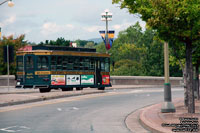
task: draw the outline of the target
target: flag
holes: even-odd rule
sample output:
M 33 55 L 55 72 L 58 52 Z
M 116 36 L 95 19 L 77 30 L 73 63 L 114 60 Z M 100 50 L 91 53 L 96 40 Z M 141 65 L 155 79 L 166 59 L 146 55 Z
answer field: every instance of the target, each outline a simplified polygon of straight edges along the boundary
M 114 35 L 115 31 L 108 31 L 108 34 L 109 44 L 108 48 L 110 49 L 112 46 L 114 39 Z
M 108 35 L 107 36 L 105 35 L 105 31 L 99 31 L 100 34 L 104 42 L 107 50 L 109 50 L 112 47 L 112 44 L 114 39 L 114 31 L 108 31 Z M 107 39 L 108 41 L 106 42 Z M 106 37 L 107 37 L 107 38 Z
M 0 40 L 1 38 L 1 26 L 0 28 Z
M 100 34 L 105 44 L 106 44 L 105 33 L 105 31 L 99 31 Z

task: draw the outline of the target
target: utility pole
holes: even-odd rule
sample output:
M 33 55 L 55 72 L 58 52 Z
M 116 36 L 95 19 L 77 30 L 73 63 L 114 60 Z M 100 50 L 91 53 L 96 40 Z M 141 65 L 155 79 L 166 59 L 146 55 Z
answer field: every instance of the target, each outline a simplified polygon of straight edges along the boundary
M 164 104 L 162 105 L 161 112 L 163 113 L 167 113 L 174 112 L 176 111 L 174 106 L 172 102 L 170 101 L 172 101 L 171 94 L 171 85 L 169 79 L 169 59 L 168 44 L 166 41 L 164 44 L 164 62 L 165 76 L 164 91 Z

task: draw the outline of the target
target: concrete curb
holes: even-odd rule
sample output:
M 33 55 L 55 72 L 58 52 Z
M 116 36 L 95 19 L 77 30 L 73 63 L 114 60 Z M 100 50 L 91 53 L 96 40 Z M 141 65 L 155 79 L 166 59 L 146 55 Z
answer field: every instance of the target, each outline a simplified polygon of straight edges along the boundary
M 161 107 L 161 103 L 153 105 L 152 105 L 143 109 L 140 113 L 139 120 L 142 126 L 150 131 L 154 133 L 168 133 L 172 132 L 170 130 L 166 132 L 164 128 L 161 128 L 155 125 L 153 121 L 151 121 L 148 119 L 146 119 L 146 115 L 148 111 L 149 113 L 151 108 L 155 108 L 160 109 Z
M 102 91 L 98 90 L 100 91 L 87 92 L 83 92 L 75 94 L 67 94 L 55 96 L 45 97 L 41 97 L 27 100 L 17 101 L 16 102 L 14 101 L 0 104 L 0 107 L 2 107 L 16 105 L 28 103 L 30 103 L 42 101 L 54 99 L 69 97 L 76 96 L 85 95 L 94 94 L 101 93 L 105 93 L 105 91 Z
M 161 111 L 161 109 L 163 102 L 159 103 L 156 104 L 152 105 L 151 105 L 147 107 L 142 108 L 139 116 L 139 120 L 142 126 L 150 131 L 154 133 L 170 133 L 172 132 L 171 129 L 165 128 L 161 126 L 162 122 L 163 122 L 161 116 L 159 114 Z M 173 101 L 173 102 L 176 107 L 176 103 L 177 105 L 181 100 L 182 102 L 182 98 L 178 98 L 174 100 Z M 171 113 L 171 114 L 175 114 L 176 112 L 175 113 Z M 151 115 L 148 114 L 151 113 Z
M 140 122 L 139 116 L 140 116 L 141 111 L 143 111 L 143 109 L 140 109 L 136 110 L 131 113 L 126 117 L 125 122 L 126 126 L 129 130 L 130 132 L 137 133 L 144 133 L 148 132 L 142 125 Z

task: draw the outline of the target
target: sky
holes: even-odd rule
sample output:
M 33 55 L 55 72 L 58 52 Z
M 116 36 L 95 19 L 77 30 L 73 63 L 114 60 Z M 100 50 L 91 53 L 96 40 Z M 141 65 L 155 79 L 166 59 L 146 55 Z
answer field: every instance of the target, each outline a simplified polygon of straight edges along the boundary
M 118 33 L 139 21 L 142 27 L 144 28 L 145 24 L 137 15 L 129 14 L 127 9 L 120 9 L 118 4 L 112 4 L 112 0 L 11 0 L 16 4 L 12 7 L 8 7 L 7 3 L 0 6 L 0 24 L 2 36 L 14 35 L 15 38 L 22 34 L 25 34 L 25 40 L 32 42 L 38 43 L 42 41 L 49 40 L 55 40 L 60 37 L 62 37 L 68 40 L 74 41 L 78 39 L 87 40 L 93 38 L 100 38 L 99 30 L 105 30 L 105 21 L 101 21 L 101 15 L 107 8 L 113 14 L 112 21 L 109 21 L 108 26 L 109 30 L 115 30 L 115 37 L 117 37 Z M 0 0 L 1 3 L 5 0 Z

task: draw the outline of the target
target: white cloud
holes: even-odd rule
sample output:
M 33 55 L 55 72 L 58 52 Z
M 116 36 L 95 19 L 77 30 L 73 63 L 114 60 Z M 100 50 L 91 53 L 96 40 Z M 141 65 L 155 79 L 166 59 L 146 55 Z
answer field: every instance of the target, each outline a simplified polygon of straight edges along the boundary
M 11 16 L 3 21 L 3 22 L 0 23 L 0 27 L 4 27 L 15 22 L 16 20 L 16 16 L 14 15 L 12 16 Z
M 59 25 L 54 22 L 48 22 L 44 23 L 41 29 L 41 33 L 46 36 L 52 34 L 54 34 L 59 32 L 68 31 L 74 29 L 74 26 L 71 24 Z
M 83 29 L 88 32 L 100 32 L 98 31 L 102 30 L 106 28 L 102 26 L 91 26 L 89 27 L 84 27 Z
M 133 25 L 133 23 L 127 22 L 126 23 L 118 24 L 112 26 L 113 29 L 116 30 L 123 30 L 127 28 L 132 25 Z
M 117 24 L 115 25 L 112 26 L 112 27 L 117 30 L 121 29 L 121 25 Z
M 119 31 L 127 29 L 128 27 L 135 24 L 136 23 L 130 22 L 123 22 L 125 23 L 113 25 L 112 27 L 114 30 L 118 30 Z M 145 30 L 145 25 L 147 24 L 143 21 L 139 21 L 139 23 L 143 30 Z

